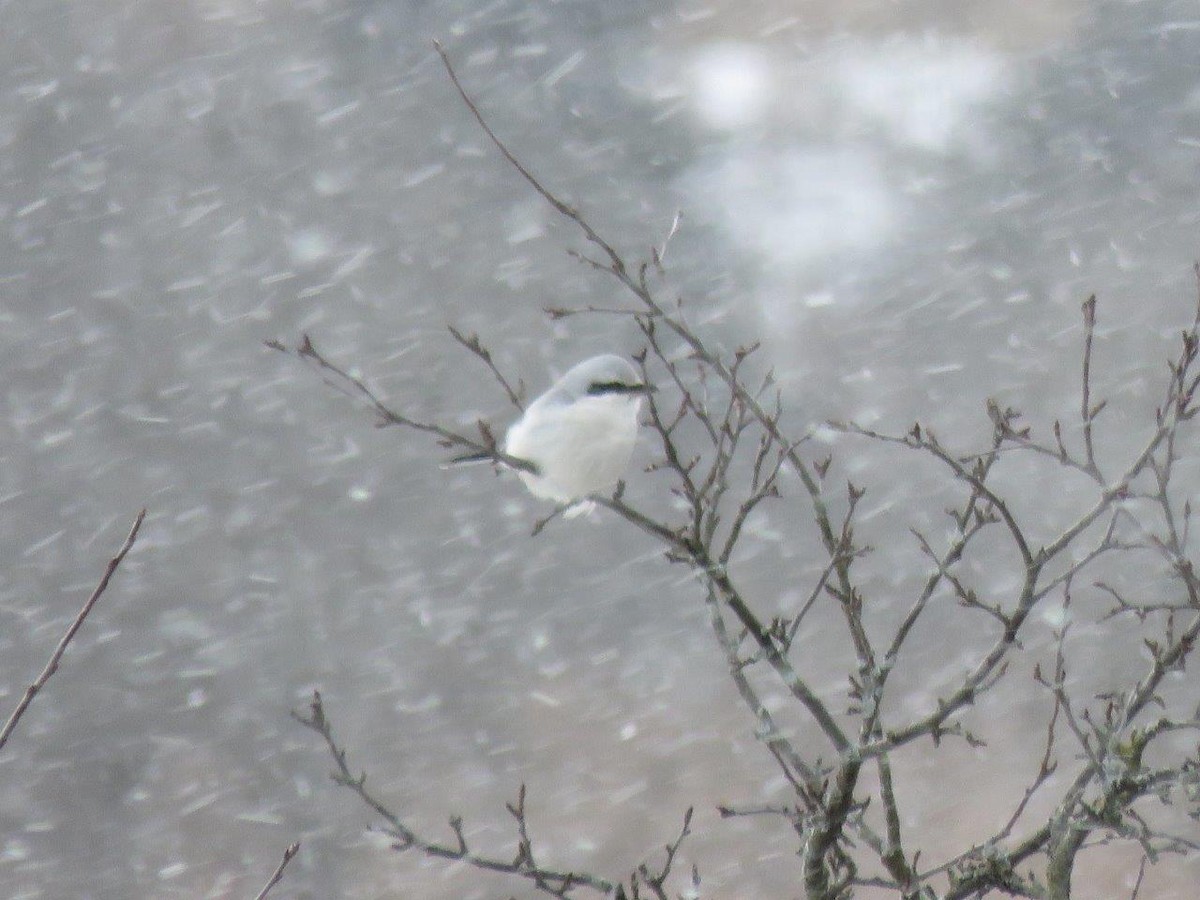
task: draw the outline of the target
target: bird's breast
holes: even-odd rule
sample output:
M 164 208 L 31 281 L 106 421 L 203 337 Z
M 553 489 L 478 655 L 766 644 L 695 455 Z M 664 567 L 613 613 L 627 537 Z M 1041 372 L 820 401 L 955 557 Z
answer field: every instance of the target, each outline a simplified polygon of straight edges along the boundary
M 624 396 L 614 397 L 586 397 L 570 403 L 541 406 L 534 403 L 510 429 L 506 438 L 506 452 L 531 461 L 539 467 L 540 476 L 522 475 L 523 479 L 535 494 L 564 502 L 609 489 L 622 477 L 628 465 L 637 436 L 639 399 Z

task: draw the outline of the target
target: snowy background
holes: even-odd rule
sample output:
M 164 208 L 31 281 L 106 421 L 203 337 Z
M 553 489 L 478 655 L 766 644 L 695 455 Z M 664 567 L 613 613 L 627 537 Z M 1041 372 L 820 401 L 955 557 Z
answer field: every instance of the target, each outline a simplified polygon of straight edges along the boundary
M 511 479 L 438 469 L 440 450 L 418 435 L 373 429 L 371 417 L 261 341 L 309 333 L 330 356 L 358 369 L 399 409 L 456 424 L 509 416 L 503 396 L 446 333 L 446 324 L 482 334 L 500 365 L 535 389 L 592 352 L 638 350 L 634 326 L 611 316 L 547 321 L 542 307 L 622 303 L 615 287 L 565 254 L 582 242 L 496 155 L 463 108 L 430 45 L 440 38 L 484 112 L 529 166 L 634 256 L 683 219 L 669 254 L 673 278 L 705 334 L 728 347 L 759 335 L 786 388 L 795 430 L 834 416 L 903 431 L 918 416 L 946 435 L 986 437 L 985 396 L 1024 408 L 1041 424 L 1076 407 L 1080 301 L 1100 294 L 1097 383 L 1119 432 L 1143 425 L 1175 333 L 1190 313 L 1200 241 L 1200 23 L 1191 0 L 996 2 L 393 2 L 233 0 L 37 0 L 0 6 L 0 706 L 5 715 L 38 671 L 142 505 L 150 510 L 142 537 L 56 676 L 0 756 L 0 894 L 19 898 L 253 897 L 291 840 L 304 841 L 278 897 L 526 897 L 527 888 L 388 852 L 354 798 L 330 785 L 324 749 L 287 715 L 319 687 L 355 767 L 421 830 L 448 836 L 446 816 L 459 812 L 478 846 L 512 852 L 504 803 L 527 780 L 534 837 L 544 859 L 618 877 L 673 834 L 688 804 L 699 810 L 684 865 L 697 860 L 711 896 L 793 897 L 797 872 L 792 841 L 763 822 L 718 820 L 715 803 L 776 801 L 787 794 L 727 679 L 696 588 L 631 530 L 606 517 L 558 524 L 530 540 L 540 507 Z M 1044 732 L 1047 703 L 1027 701 L 1029 666 L 971 718 L 992 747 L 900 759 L 909 822 L 935 857 L 999 827 L 1035 766 L 997 774 L 996 760 Z M 921 474 L 876 467 L 868 450 L 846 442 L 841 463 L 873 491 L 875 602 L 885 609 L 920 572 L 906 524 L 929 516 Z M 757 523 L 742 569 L 754 602 L 768 616 L 802 598 L 823 562 L 815 545 L 791 538 L 785 505 Z M 971 636 L 926 630 L 907 696 L 917 709 L 971 660 Z M 801 665 L 839 709 L 845 677 L 817 616 Z M 1127 897 L 1138 854 L 1122 849 L 1090 861 L 1086 897 Z M 1144 890 L 1157 898 L 1194 897 L 1196 861 L 1154 869 Z M 630 495 L 652 505 L 662 482 L 635 473 Z M 1034 511 L 1050 484 L 1014 479 Z M 1094 666 L 1098 681 L 1136 669 L 1137 659 Z M 1056 487 L 1046 516 L 1081 501 Z

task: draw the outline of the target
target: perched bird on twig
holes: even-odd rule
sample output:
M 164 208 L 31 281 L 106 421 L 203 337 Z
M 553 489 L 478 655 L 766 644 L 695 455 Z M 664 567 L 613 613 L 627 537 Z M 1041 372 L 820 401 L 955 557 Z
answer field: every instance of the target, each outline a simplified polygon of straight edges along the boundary
M 532 495 L 566 505 L 575 504 L 592 495 L 613 489 L 627 469 L 636 440 L 641 399 L 654 387 L 645 383 L 632 363 L 619 356 L 607 354 L 593 357 L 574 366 L 529 405 L 520 418 L 509 427 L 503 446 L 504 454 L 530 462 L 536 471 L 518 473 Z M 455 463 L 495 459 L 491 454 L 472 454 L 450 460 Z

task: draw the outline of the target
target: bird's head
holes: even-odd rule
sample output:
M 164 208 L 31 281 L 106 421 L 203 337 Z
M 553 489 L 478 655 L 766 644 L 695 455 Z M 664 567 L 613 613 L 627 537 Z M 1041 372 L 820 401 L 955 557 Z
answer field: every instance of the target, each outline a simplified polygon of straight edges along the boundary
M 631 362 L 624 358 L 613 354 L 606 354 L 590 358 L 578 364 L 562 376 L 556 386 L 577 400 L 586 397 L 623 396 L 633 398 L 640 398 L 650 391 L 655 390 L 653 386 L 646 383 Z

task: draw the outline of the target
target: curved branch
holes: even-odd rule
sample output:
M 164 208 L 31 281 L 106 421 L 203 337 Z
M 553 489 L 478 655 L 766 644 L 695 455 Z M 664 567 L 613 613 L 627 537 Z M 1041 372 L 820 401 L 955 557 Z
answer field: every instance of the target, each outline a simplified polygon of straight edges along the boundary
M 512 861 L 481 855 L 470 850 L 461 831 L 461 819 L 450 819 L 457 838 L 455 845 L 443 844 L 421 837 L 366 788 L 366 773 L 354 776 L 347 762 L 346 751 L 337 744 L 319 692 L 314 692 L 308 716 L 293 711 L 292 717 L 322 737 L 334 761 L 335 769 L 331 776 L 336 784 L 350 789 L 389 825 L 385 832 L 397 841 L 393 848 L 400 851 L 415 849 L 431 857 L 462 862 L 482 870 L 518 876 L 532 882 L 540 890 L 555 897 L 566 898 L 577 888 L 585 888 L 606 895 L 616 888 L 614 883 L 594 875 L 573 871 L 564 872 L 535 865 L 524 819 L 524 789 L 523 785 L 517 804 L 508 808 L 517 820 L 520 833 L 518 856 Z

